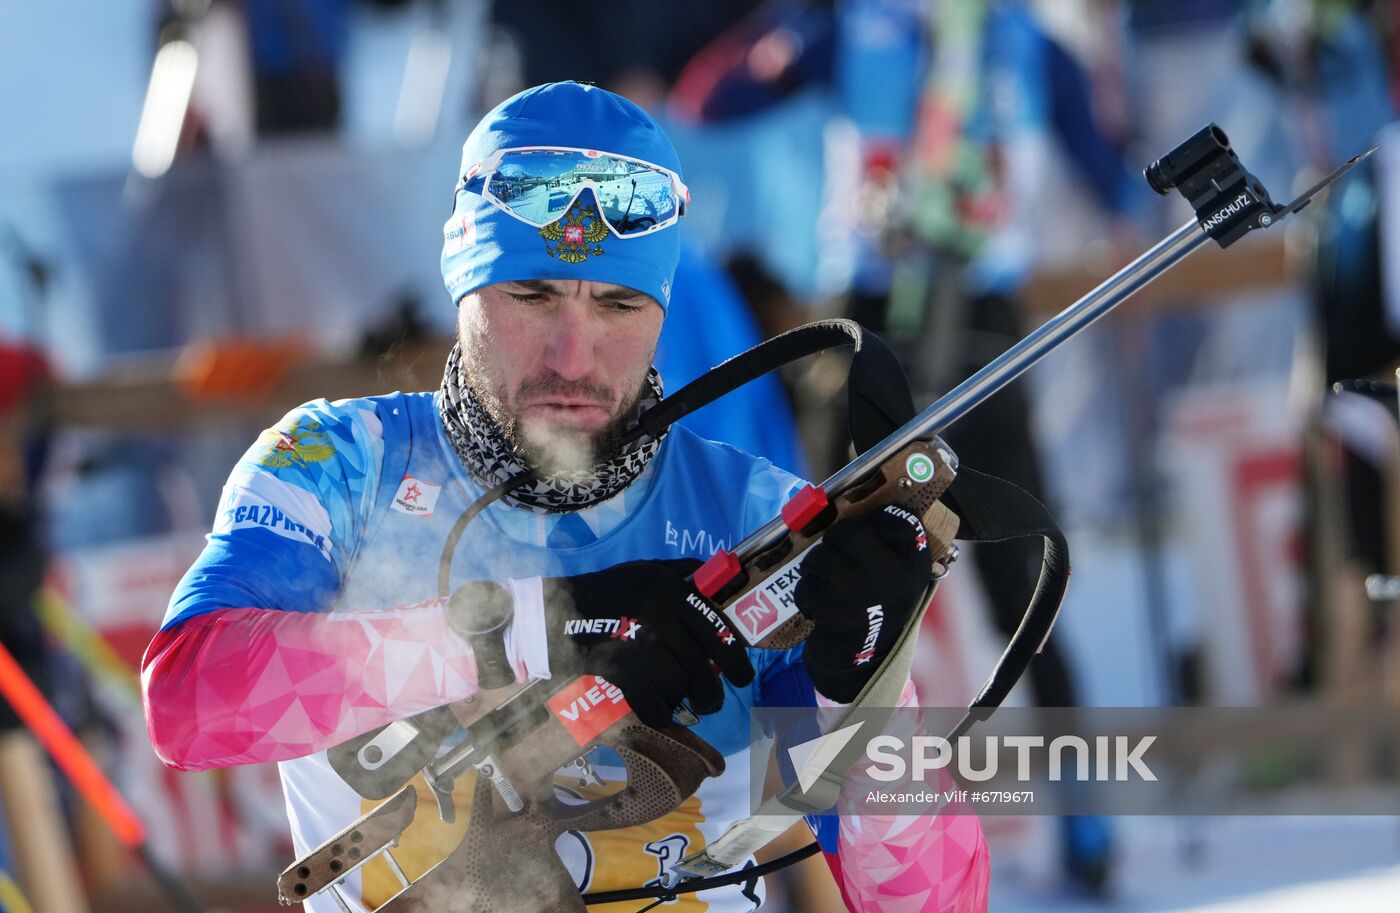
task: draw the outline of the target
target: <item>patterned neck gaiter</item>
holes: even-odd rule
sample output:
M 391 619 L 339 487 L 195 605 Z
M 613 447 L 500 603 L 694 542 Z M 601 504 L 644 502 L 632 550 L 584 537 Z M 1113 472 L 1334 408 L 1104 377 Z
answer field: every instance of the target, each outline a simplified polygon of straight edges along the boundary
M 463 381 L 460 347 L 455 345 L 449 355 L 438 400 L 440 414 L 453 448 L 475 481 L 487 490 L 532 468 L 524 454 L 507 440 L 502 430 Z M 516 490 L 502 500 L 515 506 L 546 513 L 575 511 L 601 502 L 621 492 L 639 476 L 659 448 L 663 435 L 659 438 L 643 437 L 584 472 L 542 477 Z M 656 405 L 664 394 L 659 373 L 652 367 L 647 380 L 650 390 L 639 403 L 628 429 L 635 428 L 635 417 Z

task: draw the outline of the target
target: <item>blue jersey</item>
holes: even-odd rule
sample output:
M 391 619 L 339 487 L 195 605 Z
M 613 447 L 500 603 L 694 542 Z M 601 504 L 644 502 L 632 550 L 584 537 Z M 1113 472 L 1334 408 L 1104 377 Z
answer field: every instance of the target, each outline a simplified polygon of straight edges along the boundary
M 445 436 L 433 394 L 419 393 L 307 404 L 264 433 L 241 459 L 227 483 L 208 545 L 174 595 L 163 628 L 220 608 L 252 606 L 294 612 L 346 613 L 417 604 L 437 596 L 438 569 L 444 542 L 457 519 L 481 494 Z M 730 548 L 776 514 L 801 481 L 757 457 L 675 426 L 638 480 L 612 499 L 576 512 L 549 515 L 496 503 L 471 522 L 452 555 L 451 588 L 473 581 L 574 575 L 637 559 L 707 558 L 720 548 Z M 726 772 L 709 780 L 676 812 L 638 828 L 563 836 L 556 848 L 582 890 L 607 890 L 641 885 L 748 814 L 750 805 L 749 712 L 755 705 L 811 705 L 815 696 L 796 650 L 749 650 L 757 677 L 748 688 L 727 687 L 725 706 L 693 729 L 726 757 Z M 316 847 L 371 808 L 332 771 L 324 751 L 280 763 L 297 853 Z M 429 803 L 394 855 L 409 874 L 426 869 L 454 847 L 469 815 L 458 815 L 458 829 L 437 821 Z M 398 889 L 392 873 L 378 859 L 347 879 L 348 897 L 371 910 Z M 755 907 L 762 885 L 753 883 L 704 892 L 678 903 L 685 910 L 747 910 Z M 323 896 L 307 902 L 313 913 L 334 913 L 334 903 Z M 471 777 L 462 777 L 456 795 L 460 805 L 470 799 Z M 414 644 L 399 644 L 407 668 L 416 660 Z M 834 851 L 835 820 L 820 828 Z

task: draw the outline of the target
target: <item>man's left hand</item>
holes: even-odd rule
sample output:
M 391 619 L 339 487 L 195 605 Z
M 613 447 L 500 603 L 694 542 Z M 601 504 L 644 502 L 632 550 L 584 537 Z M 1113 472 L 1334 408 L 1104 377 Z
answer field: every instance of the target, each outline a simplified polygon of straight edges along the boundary
M 821 695 L 843 704 L 852 702 L 888 654 L 914 611 L 932 575 L 932 558 L 923 524 L 911 511 L 891 505 L 862 516 L 837 521 L 803 560 L 794 598 L 799 610 L 815 624 L 805 644 L 804 666 Z

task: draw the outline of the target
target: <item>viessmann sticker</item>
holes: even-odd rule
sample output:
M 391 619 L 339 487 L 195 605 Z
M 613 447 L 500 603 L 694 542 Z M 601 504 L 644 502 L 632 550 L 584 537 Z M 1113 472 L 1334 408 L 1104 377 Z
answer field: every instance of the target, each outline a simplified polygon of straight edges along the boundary
M 630 709 L 620 689 L 602 677 L 585 675 L 580 678 L 547 700 L 547 706 L 580 747 L 586 746 L 605 730 L 628 713 Z
M 795 586 L 800 578 L 800 563 L 812 546 L 809 546 L 781 568 L 758 587 L 746 594 L 726 609 L 724 613 L 731 623 L 743 632 L 749 643 L 753 644 L 770 633 L 798 612 L 794 597 Z

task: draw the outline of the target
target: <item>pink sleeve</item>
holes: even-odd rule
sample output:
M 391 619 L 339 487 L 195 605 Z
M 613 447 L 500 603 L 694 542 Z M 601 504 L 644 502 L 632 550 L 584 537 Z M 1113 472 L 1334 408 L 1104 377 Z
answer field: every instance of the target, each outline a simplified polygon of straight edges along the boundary
M 321 614 L 234 607 L 196 616 L 158 633 L 143 657 L 142 681 L 148 731 L 158 756 L 171 767 L 195 770 L 229 765 L 286 760 L 317 752 L 380 725 L 470 696 L 477 691 L 475 662 L 468 644 L 450 629 L 438 600 L 423 604 L 370 613 Z
M 825 854 L 849 912 L 856 913 L 986 913 L 991 860 L 979 819 L 974 814 L 956 815 L 945 810 L 937 815 L 844 815 L 840 817 L 838 854 Z M 912 681 L 905 686 L 899 706 L 916 706 L 917 696 Z M 940 784 L 939 789 L 951 788 L 951 781 Z

